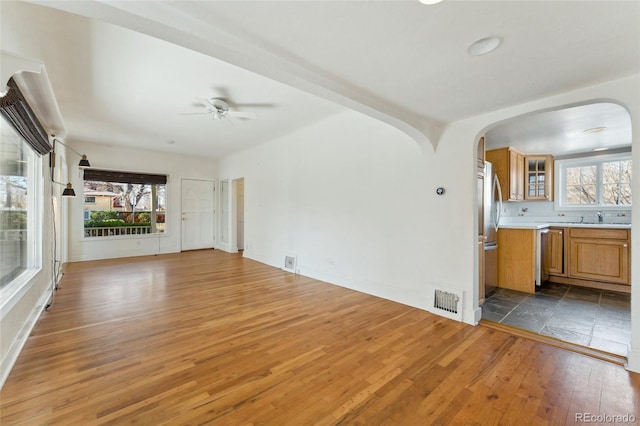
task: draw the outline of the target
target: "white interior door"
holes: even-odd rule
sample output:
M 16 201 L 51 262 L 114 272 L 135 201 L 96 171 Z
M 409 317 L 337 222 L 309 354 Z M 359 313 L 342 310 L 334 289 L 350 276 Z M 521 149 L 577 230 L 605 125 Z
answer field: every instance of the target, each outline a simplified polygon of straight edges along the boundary
M 202 180 L 182 179 L 182 225 L 181 250 L 191 250 L 209 248 L 213 248 L 215 244 L 215 181 Z

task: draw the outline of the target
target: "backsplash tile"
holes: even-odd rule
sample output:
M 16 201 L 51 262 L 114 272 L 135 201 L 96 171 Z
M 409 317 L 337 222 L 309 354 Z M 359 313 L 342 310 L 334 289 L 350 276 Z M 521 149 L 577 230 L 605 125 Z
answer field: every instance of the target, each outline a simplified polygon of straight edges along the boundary
M 554 202 L 547 202 L 536 201 L 534 202 L 503 202 L 502 217 L 518 220 L 522 218 L 527 221 L 536 222 L 580 222 L 582 217 L 584 222 L 593 223 L 599 222 L 595 211 L 570 211 L 554 210 Z M 631 212 L 629 208 L 622 210 L 603 210 L 604 223 L 617 224 L 627 224 L 631 223 Z

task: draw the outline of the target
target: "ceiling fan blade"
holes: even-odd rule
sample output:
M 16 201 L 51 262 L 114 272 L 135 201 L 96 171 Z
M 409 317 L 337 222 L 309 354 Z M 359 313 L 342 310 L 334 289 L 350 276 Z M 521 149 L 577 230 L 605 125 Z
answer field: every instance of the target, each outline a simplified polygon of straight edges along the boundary
M 227 100 L 231 98 L 233 98 L 232 97 L 227 86 L 215 86 L 215 84 L 212 88 L 212 91 L 217 94 L 216 98 L 221 98 Z
M 271 103 L 245 103 L 235 104 L 234 102 L 233 107 L 242 109 L 247 108 L 274 108 L 278 106 L 277 104 Z
M 211 113 L 209 112 L 181 112 L 177 114 L 180 115 L 206 115 Z
M 197 100 L 200 104 L 204 106 L 208 109 L 211 110 L 211 109 L 215 109 L 215 105 L 212 103 L 210 99 L 198 97 Z
M 233 111 L 229 110 L 226 114 L 227 116 L 237 118 L 252 119 L 254 119 L 258 118 L 256 114 L 252 112 L 242 111 Z

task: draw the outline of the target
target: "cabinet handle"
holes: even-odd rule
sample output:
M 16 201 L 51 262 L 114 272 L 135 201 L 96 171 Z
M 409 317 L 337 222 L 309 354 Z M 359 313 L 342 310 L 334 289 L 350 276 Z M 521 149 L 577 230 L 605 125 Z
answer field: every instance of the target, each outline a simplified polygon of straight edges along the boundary
M 563 232 L 561 231 L 560 230 L 559 235 L 563 235 Z
M 623 244 L 623 247 L 626 248 L 629 246 L 627 244 Z

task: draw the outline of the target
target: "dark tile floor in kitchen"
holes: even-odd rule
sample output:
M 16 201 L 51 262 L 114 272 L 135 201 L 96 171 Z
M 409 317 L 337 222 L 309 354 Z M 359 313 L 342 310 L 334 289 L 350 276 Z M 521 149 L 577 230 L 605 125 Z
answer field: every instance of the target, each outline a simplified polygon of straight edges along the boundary
M 631 337 L 630 294 L 560 284 L 546 283 L 535 295 L 499 288 L 488 297 L 482 307 L 482 318 L 514 327 L 615 354 L 626 356 Z

